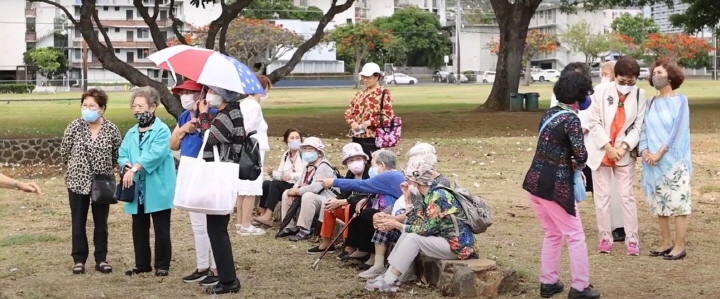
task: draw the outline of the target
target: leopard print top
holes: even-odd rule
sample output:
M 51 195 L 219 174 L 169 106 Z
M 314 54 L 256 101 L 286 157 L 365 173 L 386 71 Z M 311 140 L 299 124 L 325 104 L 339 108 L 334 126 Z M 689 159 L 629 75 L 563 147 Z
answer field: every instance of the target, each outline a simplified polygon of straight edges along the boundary
M 76 119 L 69 124 L 64 133 L 61 144 L 61 154 L 64 162 L 67 168 L 65 178 L 66 185 L 69 190 L 75 193 L 89 196 L 91 189 L 93 174 L 102 174 L 113 175 L 115 167 L 117 163 L 119 152 L 118 152 L 122 139 L 119 130 L 116 125 L 104 118 L 97 136 L 93 141 L 87 122 L 81 119 Z

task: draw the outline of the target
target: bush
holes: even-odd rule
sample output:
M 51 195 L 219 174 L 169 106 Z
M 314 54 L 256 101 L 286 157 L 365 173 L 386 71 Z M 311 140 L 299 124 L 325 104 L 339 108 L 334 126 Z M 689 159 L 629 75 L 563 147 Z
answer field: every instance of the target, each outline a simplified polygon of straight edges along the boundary
M 34 89 L 34 85 L 28 84 L 0 84 L 0 94 L 16 94 L 29 93 Z

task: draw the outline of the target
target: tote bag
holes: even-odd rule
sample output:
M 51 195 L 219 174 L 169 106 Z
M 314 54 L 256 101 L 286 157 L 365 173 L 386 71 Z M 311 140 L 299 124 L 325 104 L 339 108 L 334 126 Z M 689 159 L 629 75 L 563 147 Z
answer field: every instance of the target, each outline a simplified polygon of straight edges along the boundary
M 586 200 L 586 194 L 585 185 L 582 179 L 582 171 L 577 170 L 574 172 L 573 183 L 573 189 L 574 195 L 576 202 L 580 202 Z M 538 134 L 538 139 L 546 126 L 546 125 L 556 117 L 562 114 L 571 112 L 567 110 L 563 110 L 556 113 L 546 120 L 541 127 Z
M 181 210 L 210 215 L 228 215 L 233 212 L 236 202 L 238 181 L 239 165 L 231 162 L 220 162 L 217 146 L 213 146 L 213 162 L 208 162 L 201 158 L 208 139 L 208 132 L 204 134 L 201 150 L 197 157 L 182 156 L 179 164 L 174 201 L 174 206 Z

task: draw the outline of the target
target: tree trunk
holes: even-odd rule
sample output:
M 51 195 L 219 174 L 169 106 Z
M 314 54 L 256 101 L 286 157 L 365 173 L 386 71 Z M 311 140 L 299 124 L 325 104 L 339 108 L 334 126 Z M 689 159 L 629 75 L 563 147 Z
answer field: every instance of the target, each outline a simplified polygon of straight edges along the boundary
M 491 0 L 490 2 L 498 20 L 500 32 L 500 41 L 496 71 L 496 78 L 491 91 L 486 101 L 478 108 L 487 110 L 504 111 L 509 110 L 510 93 L 517 93 L 520 83 L 521 64 L 523 57 L 524 49 L 530 20 L 542 0 L 536 0 L 516 1 L 512 4 L 506 0 Z
M 353 75 L 356 90 L 357 89 L 359 88 L 359 83 L 360 79 L 359 77 L 360 67 L 363 59 L 362 54 L 358 53 L 356 54 L 355 65 Z
M 532 82 L 531 69 L 531 57 L 529 60 L 528 58 L 526 62 L 525 73 L 525 86 L 530 86 L 531 80 Z

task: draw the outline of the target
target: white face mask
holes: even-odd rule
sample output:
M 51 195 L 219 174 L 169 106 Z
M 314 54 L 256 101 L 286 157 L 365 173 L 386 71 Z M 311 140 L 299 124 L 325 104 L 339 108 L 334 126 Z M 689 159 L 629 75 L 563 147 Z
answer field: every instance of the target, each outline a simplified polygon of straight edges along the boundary
M 420 193 L 419 189 L 418 189 L 417 185 L 413 184 L 410 184 L 408 187 L 408 191 L 413 195 L 419 195 Z
M 185 95 L 181 95 L 180 98 L 182 106 L 185 110 L 191 110 L 194 108 L 195 100 L 195 95 L 193 94 L 183 94 Z
M 611 78 L 609 77 L 601 77 L 601 83 L 606 83 L 611 82 Z
M 259 101 L 262 102 L 266 101 L 269 97 L 269 94 L 266 94 L 262 96 L 261 97 Z
M 221 104 L 223 100 L 221 96 L 217 94 L 207 94 L 206 97 L 207 102 L 210 107 L 217 107 Z
M 622 85 L 616 84 L 616 87 L 617 91 L 624 95 L 626 95 L 632 91 L 634 87 L 635 86 Z

